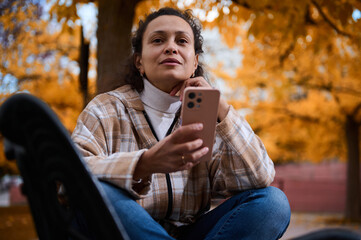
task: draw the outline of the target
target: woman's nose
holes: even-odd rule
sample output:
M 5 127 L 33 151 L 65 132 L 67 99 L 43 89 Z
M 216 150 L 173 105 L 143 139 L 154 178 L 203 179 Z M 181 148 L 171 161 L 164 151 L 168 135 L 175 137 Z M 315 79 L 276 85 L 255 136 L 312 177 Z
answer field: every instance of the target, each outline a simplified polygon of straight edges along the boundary
M 174 43 L 170 43 L 166 45 L 165 50 L 165 54 L 177 54 L 177 48 L 175 44 Z
M 166 49 L 166 53 L 165 51 L 166 54 L 172 54 L 170 53 L 175 54 L 178 52 L 174 49 Z

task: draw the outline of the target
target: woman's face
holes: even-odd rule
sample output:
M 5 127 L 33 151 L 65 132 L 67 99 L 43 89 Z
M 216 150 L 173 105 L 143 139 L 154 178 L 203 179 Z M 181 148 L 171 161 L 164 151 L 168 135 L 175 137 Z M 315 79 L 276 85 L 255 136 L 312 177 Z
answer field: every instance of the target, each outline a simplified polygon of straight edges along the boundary
M 186 21 L 179 17 L 170 15 L 164 15 L 156 18 L 149 23 L 144 33 L 142 41 L 142 54 L 136 56 L 136 65 L 140 72 L 146 75 L 148 80 L 156 87 L 166 92 L 170 92 L 175 85 L 191 77 L 198 65 L 198 55 L 195 54 L 194 45 L 194 39 L 193 32 L 190 26 Z

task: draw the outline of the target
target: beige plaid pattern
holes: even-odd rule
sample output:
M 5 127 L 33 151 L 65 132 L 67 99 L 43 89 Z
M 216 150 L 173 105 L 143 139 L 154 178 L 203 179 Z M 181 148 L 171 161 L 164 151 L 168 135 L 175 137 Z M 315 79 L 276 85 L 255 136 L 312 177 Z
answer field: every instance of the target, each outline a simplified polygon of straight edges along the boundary
M 110 182 L 128 191 L 142 207 L 146 209 L 153 218 L 159 220 L 165 217 L 168 204 L 168 194 L 165 174 L 153 174 L 150 186 L 145 188 L 138 192 L 132 189 L 132 176 L 136 165 L 143 152 L 155 145 L 157 142 L 143 114 L 143 105 L 137 92 L 131 89 L 128 84 L 113 91 L 99 95 L 92 100 L 80 115 L 75 129 L 72 135 L 73 140 L 79 148 L 90 170 L 96 177 Z M 274 166 L 266 151 L 262 142 L 254 133 L 247 122 L 231 107 L 227 116 L 223 121 L 217 124 L 216 131 L 216 138 L 211 161 L 202 163 L 187 171 L 175 172 L 170 174 L 173 193 L 173 210 L 169 220 L 176 223 L 191 223 L 195 217 L 207 208 L 211 198 L 219 197 L 226 198 L 237 192 L 248 189 L 265 187 L 270 185 L 273 180 L 275 173 Z M 180 127 L 179 120 L 173 129 Z

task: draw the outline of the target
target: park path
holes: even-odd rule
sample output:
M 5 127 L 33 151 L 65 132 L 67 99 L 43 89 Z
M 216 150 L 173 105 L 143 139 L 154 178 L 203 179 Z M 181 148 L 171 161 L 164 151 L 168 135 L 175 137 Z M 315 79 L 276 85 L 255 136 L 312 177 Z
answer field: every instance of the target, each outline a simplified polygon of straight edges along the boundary
M 361 222 L 355 223 L 344 223 L 342 214 L 332 213 L 307 213 L 293 212 L 291 216 L 291 221 L 289 226 L 287 230 L 281 240 L 286 240 L 306 234 L 315 231 L 322 229 L 333 228 L 342 228 L 357 232 L 357 233 L 361 234 Z

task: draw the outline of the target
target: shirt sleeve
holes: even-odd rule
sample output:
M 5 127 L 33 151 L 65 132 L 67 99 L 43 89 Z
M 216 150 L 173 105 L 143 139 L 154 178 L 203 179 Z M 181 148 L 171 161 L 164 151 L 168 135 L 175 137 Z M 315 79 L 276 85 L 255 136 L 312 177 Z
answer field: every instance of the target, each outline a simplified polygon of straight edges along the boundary
M 232 105 L 225 119 L 217 125 L 216 132 L 216 141 L 214 147 L 212 160 L 209 165 L 212 191 L 214 197 L 219 196 L 226 197 L 231 195 L 235 192 L 255 188 L 260 188 L 269 186 L 273 181 L 275 174 L 274 164 L 269 157 L 265 148 L 261 140 L 253 131 L 247 121 L 236 112 Z
M 139 193 L 133 190 L 133 174 L 136 166 L 141 156 L 146 150 L 144 149 L 138 150 L 133 131 L 131 125 L 131 121 L 124 115 L 124 106 L 116 106 L 122 103 L 102 100 L 103 95 L 91 101 L 79 116 L 75 129 L 72 134 L 72 139 L 77 146 L 91 172 L 98 178 L 112 183 L 127 191 L 133 196 L 138 199 L 146 196 L 150 190 L 150 186 L 147 186 Z

